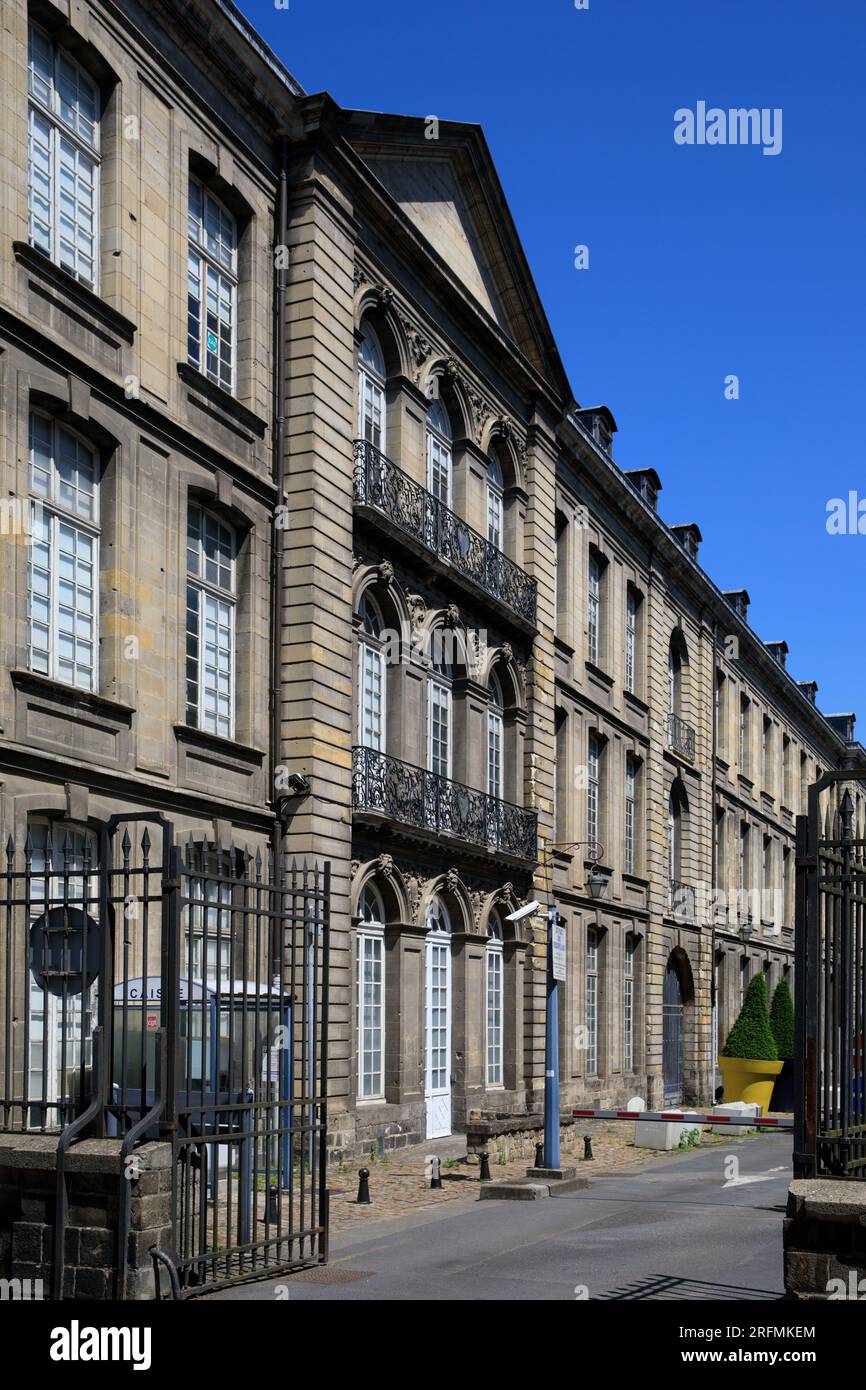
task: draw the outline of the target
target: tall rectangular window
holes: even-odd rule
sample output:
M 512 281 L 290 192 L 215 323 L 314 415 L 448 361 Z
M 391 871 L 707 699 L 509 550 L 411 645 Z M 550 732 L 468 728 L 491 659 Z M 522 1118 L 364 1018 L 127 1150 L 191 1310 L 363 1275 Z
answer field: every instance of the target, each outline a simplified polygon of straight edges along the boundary
M 429 770 L 442 777 L 450 778 L 450 735 L 451 693 L 449 689 L 437 681 L 430 681 Z
M 748 910 L 748 905 L 744 895 L 750 888 L 750 830 L 748 824 L 743 822 L 740 827 L 739 857 L 738 864 L 738 888 L 740 896 L 740 910 L 744 915 Z
M 717 808 L 715 825 L 716 841 L 716 888 L 727 891 L 728 887 L 727 838 L 727 812 L 722 808 Z
M 587 1048 L 586 1071 L 590 1076 L 598 1073 L 598 934 L 595 928 L 587 928 L 585 985 L 586 989 L 586 1042 Z
M 739 769 L 740 775 L 749 776 L 751 769 L 750 746 L 750 702 L 747 696 L 743 695 L 740 701 L 739 726 L 739 744 L 738 749 Z
M 99 138 L 100 100 L 98 89 L 80 67 L 39 28 L 29 26 L 29 243 L 91 290 L 97 290 Z
M 33 504 L 28 567 L 29 668 L 82 690 L 97 690 L 98 552 L 98 458 L 76 434 L 40 413 L 32 412 L 29 419 L 30 488 Z
M 600 634 L 601 574 L 601 567 L 600 562 L 594 554 L 590 554 L 588 573 L 588 607 L 587 611 L 588 633 L 588 660 L 596 666 L 599 662 Z
M 187 695 L 187 721 L 189 725 L 226 738 L 234 738 L 236 570 L 236 538 L 233 530 L 218 518 L 191 503 L 188 516 L 187 559 L 186 677 Z
M 385 682 L 384 652 L 366 643 L 360 643 L 360 729 L 362 746 L 377 751 L 384 751 L 384 704 Z
M 793 788 L 792 747 L 791 739 L 787 735 L 783 735 L 783 753 L 782 757 L 783 767 L 783 803 L 788 809 L 792 808 Z
M 727 758 L 728 754 L 728 733 L 727 724 L 728 718 L 727 679 L 722 671 L 716 670 L 716 695 L 715 699 L 716 717 L 716 730 L 717 750 L 720 756 Z
M 194 178 L 189 183 L 188 229 L 188 362 L 210 380 L 229 392 L 234 391 L 236 376 L 237 254 L 237 226 L 234 218 L 220 202 Z
M 489 941 L 486 951 L 486 1085 L 491 1086 L 503 1086 L 503 1058 L 502 1035 L 503 1008 L 502 997 L 503 975 L 503 961 L 501 941 Z
M 637 761 L 631 753 L 626 756 L 624 846 L 624 870 L 628 873 L 635 873 L 636 867 L 637 786 Z
M 773 792 L 775 781 L 773 761 L 773 730 L 772 721 L 768 716 L 764 716 L 762 722 L 761 775 L 761 785 L 763 790 Z
M 626 649 L 625 654 L 626 660 L 625 687 L 628 692 L 635 693 L 636 689 L 636 651 L 637 629 L 637 612 L 638 602 L 636 593 L 629 586 L 627 594 L 626 631 Z
M 384 993 L 383 986 L 384 940 L 381 932 L 359 931 L 356 940 L 356 1005 L 358 1025 L 358 1090 L 360 1098 L 365 1099 L 382 1096 L 383 1092 Z
M 634 936 L 626 936 L 623 969 L 623 1072 L 630 1072 L 634 1070 L 635 1057 L 634 1050 L 634 966 L 636 943 Z
M 598 735 L 591 731 L 588 738 L 587 781 L 587 839 L 597 843 L 599 835 L 600 811 L 600 743 Z

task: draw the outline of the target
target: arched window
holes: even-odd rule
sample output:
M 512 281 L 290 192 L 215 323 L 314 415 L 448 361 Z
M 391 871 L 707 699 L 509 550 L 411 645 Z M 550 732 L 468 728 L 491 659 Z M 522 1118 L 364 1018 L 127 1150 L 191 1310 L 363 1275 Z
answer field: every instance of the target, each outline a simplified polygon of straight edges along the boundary
M 681 715 L 682 697 L 682 686 L 683 672 L 688 663 L 688 653 L 681 629 L 675 629 L 670 638 L 668 657 L 668 715 L 673 716 Z
M 433 659 L 428 691 L 428 770 L 439 776 L 450 778 L 452 763 L 452 690 L 453 668 L 445 650 L 445 634 L 440 628 L 433 635 Z
M 672 790 L 669 796 L 668 817 L 668 832 L 667 843 L 669 879 L 672 885 L 678 878 L 678 871 L 680 848 L 680 813 L 677 799 Z
M 358 356 L 359 424 L 360 437 L 384 453 L 386 448 L 385 405 L 385 363 L 380 343 L 372 327 L 365 322 L 362 327 Z
M 487 737 L 487 791 L 489 796 L 503 800 L 504 773 L 503 762 L 503 715 L 504 705 L 501 686 L 498 678 L 495 673 L 491 673 L 488 683 Z
M 437 397 L 429 403 L 427 419 L 427 457 L 428 489 L 444 506 L 451 507 L 452 452 L 451 446 L 452 436 L 449 417 L 441 400 Z
M 40 412 L 30 412 L 30 493 L 37 503 L 33 510 L 28 569 L 29 657 L 30 669 L 86 691 L 97 691 L 99 536 L 99 471 L 97 455 L 79 435 Z
M 499 549 L 503 550 L 503 504 L 504 488 L 502 468 L 497 460 L 488 458 L 486 483 L 487 495 L 487 540 Z
M 372 596 L 365 592 L 360 605 L 361 637 L 359 645 L 358 700 L 358 727 L 361 746 L 382 752 L 385 748 L 386 684 L 386 668 L 382 644 L 383 624 L 380 611 Z
M 373 885 L 368 883 L 362 891 L 358 910 L 359 921 L 356 939 L 356 1000 L 358 1079 L 358 1096 L 362 1099 L 381 1098 L 384 1094 L 384 936 L 385 914 L 381 896 Z
M 672 715 L 676 714 L 677 707 L 679 667 L 675 657 L 673 646 L 670 646 L 668 657 L 668 713 Z
M 486 973 L 486 1083 L 488 1087 L 501 1087 L 503 1083 L 503 979 L 502 926 L 498 914 L 492 910 L 488 919 L 487 934 L 488 938 L 485 955 Z
M 93 291 L 98 290 L 98 195 L 100 132 L 100 93 L 80 66 L 42 30 L 31 24 L 29 31 L 29 243 Z

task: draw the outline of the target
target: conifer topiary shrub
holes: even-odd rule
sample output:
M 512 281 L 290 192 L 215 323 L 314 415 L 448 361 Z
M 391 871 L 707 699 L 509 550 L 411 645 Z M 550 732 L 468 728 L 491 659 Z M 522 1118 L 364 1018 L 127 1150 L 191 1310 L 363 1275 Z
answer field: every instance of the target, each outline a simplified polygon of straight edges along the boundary
M 770 1022 L 776 1043 L 779 1060 L 790 1060 L 794 1059 L 795 1037 L 795 1025 L 793 1000 L 787 983 L 784 979 L 779 982 L 774 992 L 770 1014 Z
M 770 1021 L 766 982 L 762 971 L 751 979 L 746 991 L 741 1011 L 729 1035 L 721 1056 L 768 1061 L 778 1061 L 778 1052 Z

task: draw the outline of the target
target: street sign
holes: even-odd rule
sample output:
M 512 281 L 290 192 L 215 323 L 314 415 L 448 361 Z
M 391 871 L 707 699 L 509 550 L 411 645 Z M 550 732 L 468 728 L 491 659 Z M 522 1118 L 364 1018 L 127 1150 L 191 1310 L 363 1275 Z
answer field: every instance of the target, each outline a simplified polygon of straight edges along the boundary
M 551 952 L 552 974 L 553 979 L 557 981 L 565 981 L 567 977 L 566 968 L 566 958 L 567 954 L 566 941 L 566 930 L 564 926 L 553 924 L 551 930 Z

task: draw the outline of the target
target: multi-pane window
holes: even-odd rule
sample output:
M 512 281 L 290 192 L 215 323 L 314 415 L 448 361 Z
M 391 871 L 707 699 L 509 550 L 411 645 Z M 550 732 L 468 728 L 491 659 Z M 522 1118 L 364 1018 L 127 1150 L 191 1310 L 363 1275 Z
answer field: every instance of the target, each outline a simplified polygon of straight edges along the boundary
M 381 645 L 383 626 L 379 610 L 370 596 L 365 594 L 361 604 L 362 635 L 359 647 L 359 729 L 361 746 L 378 751 L 385 751 L 385 715 L 386 681 L 385 656 Z
M 668 712 L 671 716 L 676 714 L 678 701 L 678 664 L 673 647 L 671 646 L 668 653 Z
M 626 759 L 625 790 L 624 858 L 624 870 L 628 873 L 635 873 L 636 866 L 637 785 L 637 759 L 630 753 Z
M 588 575 L 588 601 L 587 610 L 588 632 L 588 658 L 591 663 L 598 665 L 600 643 L 601 567 L 599 559 L 591 553 L 589 558 Z
M 187 596 L 186 717 L 189 725 L 226 738 L 234 737 L 235 631 L 236 588 L 236 539 L 234 531 L 217 517 L 191 503 L 188 516 L 187 557 Z
M 587 772 L 587 839 L 592 842 L 598 842 L 600 814 L 600 740 L 596 733 L 590 732 L 588 739 Z
M 637 616 L 638 601 L 636 593 L 629 587 L 627 594 L 625 662 L 626 666 L 625 677 L 625 689 L 633 694 L 636 689 L 635 683 L 636 677 L 636 650 Z
M 728 886 L 727 877 L 727 812 L 722 808 L 717 808 L 715 825 L 716 841 L 716 887 L 727 890 Z
M 672 792 L 669 797 L 668 812 L 668 835 L 667 839 L 668 873 L 671 884 L 677 880 L 677 872 L 679 856 L 678 815 L 678 805 Z
M 213 877 L 190 876 L 186 881 L 190 904 L 188 923 L 189 929 L 184 941 L 184 953 L 181 970 L 184 979 L 206 984 L 210 989 L 226 992 L 231 990 L 233 973 L 232 946 L 232 883 L 224 877 L 221 864 Z
M 772 791 L 774 782 L 772 761 L 773 743 L 773 735 L 772 720 L 765 715 L 762 724 L 761 769 L 761 785 L 763 789 Z
M 438 898 L 432 900 L 428 908 L 427 966 L 428 1082 L 430 1092 L 448 1092 L 450 1081 L 450 1026 L 451 1016 L 450 993 L 450 921 L 447 911 Z
M 587 1048 L 586 1071 L 590 1076 L 598 1073 L 598 1062 L 598 934 L 595 928 L 587 928 L 585 972 L 586 1006 L 586 1044 Z
M 762 918 L 766 920 L 775 920 L 775 915 L 772 896 L 774 887 L 773 874 L 773 841 L 769 835 L 764 835 L 763 840 L 762 882 L 763 891 Z
M 745 912 L 748 909 L 743 895 L 750 886 L 750 829 L 747 823 L 743 822 L 740 827 L 740 834 L 738 868 L 738 888 L 740 896 L 741 911 Z
M 499 682 L 495 674 L 491 674 L 488 684 L 487 739 L 487 790 L 489 796 L 501 799 L 503 795 L 503 699 Z
M 720 756 L 727 757 L 728 740 L 727 719 L 727 679 L 723 672 L 719 670 L 716 673 L 716 693 L 715 700 L 716 716 L 717 748 Z
M 369 884 L 363 891 L 359 908 L 360 921 L 356 939 L 356 1001 L 358 1069 L 358 1094 L 361 1100 L 383 1096 L 384 1020 L 384 913 L 380 897 Z
M 35 411 L 29 420 L 30 490 L 37 503 L 33 506 L 28 569 L 29 669 L 90 692 L 97 688 L 98 561 L 98 461 L 94 452 L 73 432 Z
M 451 501 L 452 453 L 451 448 L 451 430 L 449 418 L 441 399 L 436 398 L 429 404 L 427 424 L 427 453 L 428 489 L 438 501 L 450 509 Z
M 787 808 L 792 808 L 793 788 L 792 745 L 790 738 L 784 734 L 783 739 L 783 803 Z
M 438 629 L 433 635 L 433 663 L 428 690 L 428 771 L 440 776 L 451 778 L 452 667 L 443 646 L 449 634 Z
M 488 939 L 486 951 L 486 1083 L 489 1086 L 503 1086 L 503 974 L 502 929 L 498 919 L 491 915 L 488 927 Z
M 634 967 L 636 948 L 635 937 L 628 935 L 625 942 L 623 969 L 623 1071 L 628 1072 L 634 1071 Z
M 92 291 L 97 289 L 99 133 L 100 99 L 97 87 L 75 62 L 38 27 L 29 26 L 29 242 Z
M 487 467 L 487 540 L 501 551 L 503 547 L 503 476 L 501 467 L 495 459 L 489 459 Z
M 385 449 L 385 366 L 383 353 L 377 337 L 369 324 L 365 323 L 362 328 L 358 361 L 359 403 L 359 429 L 360 437 L 384 453 Z
M 234 218 L 216 197 L 194 178 L 189 183 L 188 231 L 188 363 L 228 392 L 235 389 L 236 327 L 237 307 L 237 226 Z
M 792 926 L 792 915 L 790 899 L 791 891 L 791 875 L 790 871 L 791 861 L 791 851 L 786 846 L 782 853 L 782 881 L 781 885 L 783 921 L 780 925 L 787 929 Z

